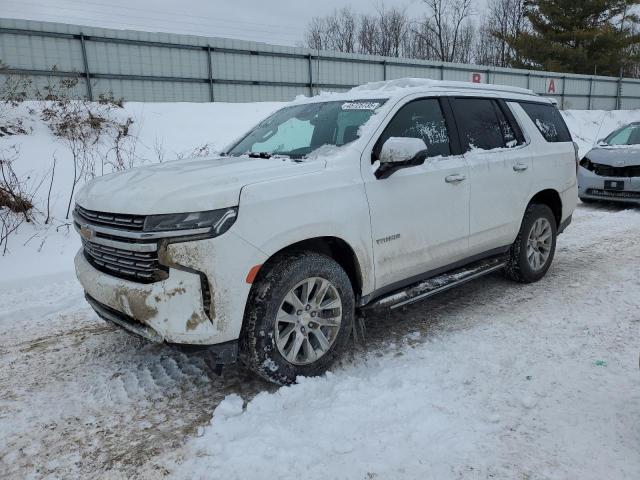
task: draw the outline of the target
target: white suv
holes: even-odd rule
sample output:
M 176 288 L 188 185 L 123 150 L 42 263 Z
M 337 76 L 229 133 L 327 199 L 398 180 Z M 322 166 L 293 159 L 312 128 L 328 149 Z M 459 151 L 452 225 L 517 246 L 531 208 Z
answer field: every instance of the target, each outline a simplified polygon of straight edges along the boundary
M 577 201 L 576 150 L 564 121 L 552 102 L 525 89 L 414 79 L 367 84 L 343 94 L 327 94 L 293 102 L 267 118 L 218 157 L 169 162 L 94 179 L 79 193 L 73 219 L 84 243 L 74 262 L 87 299 L 99 316 L 150 340 L 204 349 L 217 365 L 240 360 L 263 377 L 282 384 L 325 371 L 347 347 L 357 314 L 368 308 L 396 308 L 499 269 L 517 282 L 535 282 L 544 276 L 552 263 L 557 235 L 568 226 Z

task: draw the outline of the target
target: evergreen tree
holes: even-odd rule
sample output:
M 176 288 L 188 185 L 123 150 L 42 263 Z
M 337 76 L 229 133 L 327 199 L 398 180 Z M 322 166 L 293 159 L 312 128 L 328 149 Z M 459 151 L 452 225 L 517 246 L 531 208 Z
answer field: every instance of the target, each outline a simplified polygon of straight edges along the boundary
M 637 62 L 634 46 L 640 42 L 640 37 L 636 32 L 640 19 L 633 13 L 640 0 L 526 0 L 525 15 L 530 23 L 531 31 L 504 38 L 517 54 L 518 64 L 513 66 L 571 73 L 594 74 L 617 76 L 626 67 Z

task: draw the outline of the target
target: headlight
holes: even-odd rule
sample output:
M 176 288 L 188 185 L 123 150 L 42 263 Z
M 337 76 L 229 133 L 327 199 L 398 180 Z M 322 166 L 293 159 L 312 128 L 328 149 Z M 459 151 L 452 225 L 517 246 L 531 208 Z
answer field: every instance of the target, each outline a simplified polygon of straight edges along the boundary
M 198 233 L 211 233 L 217 236 L 225 232 L 232 226 L 236 219 L 238 210 L 236 207 L 231 208 L 207 211 L 174 214 L 158 215 L 151 215 L 146 217 L 144 228 L 144 232 L 162 232 L 184 230 L 194 230 L 209 229 L 208 232 L 199 231 Z

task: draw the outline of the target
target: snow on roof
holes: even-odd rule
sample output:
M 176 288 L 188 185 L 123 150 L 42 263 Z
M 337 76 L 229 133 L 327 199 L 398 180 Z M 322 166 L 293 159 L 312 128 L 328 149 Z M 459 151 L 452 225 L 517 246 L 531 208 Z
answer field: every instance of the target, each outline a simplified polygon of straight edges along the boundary
M 519 96 L 534 96 L 541 98 L 531 90 L 523 88 L 509 86 L 455 81 L 446 81 L 421 78 L 402 78 L 392 80 L 372 82 L 355 87 L 346 92 L 323 92 L 311 98 L 302 96 L 297 98 L 295 102 L 314 101 L 347 100 L 370 98 L 385 98 L 400 97 L 415 93 L 425 93 L 437 91 L 458 92 L 480 91 L 485 93 L 508 94 Z

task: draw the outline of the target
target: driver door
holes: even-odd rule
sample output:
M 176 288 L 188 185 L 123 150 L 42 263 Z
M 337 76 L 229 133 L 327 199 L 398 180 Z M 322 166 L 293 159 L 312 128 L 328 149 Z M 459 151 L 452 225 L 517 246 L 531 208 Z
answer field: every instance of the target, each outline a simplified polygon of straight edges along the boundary
M 468 254 L 469 230 L 469 205 L 470 187 L 468 166 L 453 138 L 449 125 L 452 121 L 447 104 L 436 98 L 421 98 L 406 103 L 398 109 L 372 148 L 365 151 L 362 171 L 370 210 L 376 283 L 376 289 L 410 283 L 422 274 L 464 259 Z M 386 179 L 377 179 L 369 161 L 377 161 L 383 143 L 390 137 L 410 137 L 423 139 L 427 147 L 427 159 L 420 165 L 400 169 Z

